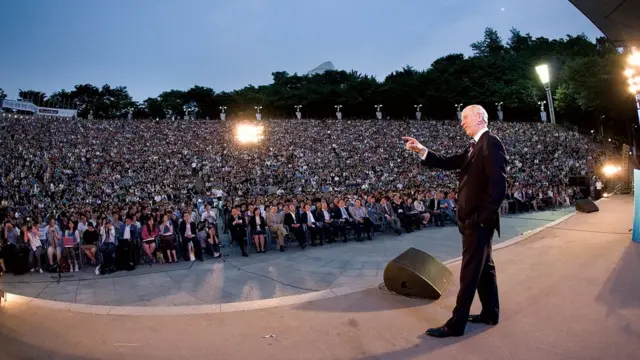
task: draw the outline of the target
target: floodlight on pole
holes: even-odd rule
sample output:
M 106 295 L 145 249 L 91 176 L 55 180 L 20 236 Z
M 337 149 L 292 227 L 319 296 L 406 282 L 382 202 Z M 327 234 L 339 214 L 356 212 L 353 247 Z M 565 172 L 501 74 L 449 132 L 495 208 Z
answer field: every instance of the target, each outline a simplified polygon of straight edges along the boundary
M 376 118 L 379 120 L 383 119 L 382 118 L 382 114 L 380 110 L 380 108 L 384 105 L 380 104 L 375 105 L 374 106 L 376 109 Z
M 462 120 L 461 113 L 461 107 L 464 105 L 461 103 L 459 104 L 455 104 L 455 106 L 457 110 L 457 117 L 458 121 L 460 121 Z
M 221 112 L 220 113 L 220 119 L 224 121 L 225 119 L 226 121 L 226 115 L 225 110 L 228 108 L 225 106 L 220 106 L 219 108 Z
M 549 66 L 545 64 L 535 67 L 536 71 L 545 89 L 547 97 L 547 101 L 549 105 L 549 112 L 551 124 L 556 124 L 554 109 L 553 101 L 550 84 L 550 77 Z
M 294 106 L 296 110 L 296 112 L 295 113 L 298 120 L 302 119 L 301 118 L 301 114 L 300 110 L 302 106 L 303 105 L 296 105 Z
M 341 111 L 342 105 L 334 105 L 334 107 L 336 110 L 336 116 L 338 120 L 342 120 L 342 115 Z
M 546 104 L 546 101 L 539 101 L 537 102 L 539 106 L 540 104 L 540 111 L 543 112 L 545 111 L 544 105 Z

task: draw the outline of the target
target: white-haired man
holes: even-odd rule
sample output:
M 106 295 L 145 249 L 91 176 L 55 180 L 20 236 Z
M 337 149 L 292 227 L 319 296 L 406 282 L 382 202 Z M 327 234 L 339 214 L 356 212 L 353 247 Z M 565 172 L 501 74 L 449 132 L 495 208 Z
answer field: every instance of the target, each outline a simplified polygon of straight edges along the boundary
M 448 170 L 460 170 L 458 191 L 457 214 L 457 223 L 462 236 L 463 248 L 459 290 L 453 315 L 442 327 L 427 329 L 427 335 L 438 337 L 460 336 L 464 334 L 467 321 L 492 325 L 497 325 L 499 318 L 499 302 L 495 266 L 493 262 L 491 244 L 494 231 L 500 235 L 499 218 L 499 208 L 506 195 L 506 152 L 499 138 L 488 130 L 488 117 L 486 112 L 480 105 L 472 105 L 465 108 L 461 116 L 461 125 L 467 135 L 473 139 L 469 147 L 459 154 L 448 157 L 442 156 L 426 148 L 414 138 L 404 137 L 406 148 L 419 154 L 424 166 Z M 479 315 L 468 315 L 477 289 L 483 309 Z

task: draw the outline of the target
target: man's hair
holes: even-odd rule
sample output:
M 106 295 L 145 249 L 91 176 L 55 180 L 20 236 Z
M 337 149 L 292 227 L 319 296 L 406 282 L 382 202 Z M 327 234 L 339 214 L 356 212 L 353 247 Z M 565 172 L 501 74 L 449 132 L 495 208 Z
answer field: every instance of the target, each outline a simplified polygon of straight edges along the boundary
M 469 113 L 475 116 L 480 115 L 481 120 L 482 120 L 488 125 L 489 120 L 488 119 L 488 114 L 484 108 L 480 105 L 470 105 L 463 110 L 465 110 L 471 112 Z

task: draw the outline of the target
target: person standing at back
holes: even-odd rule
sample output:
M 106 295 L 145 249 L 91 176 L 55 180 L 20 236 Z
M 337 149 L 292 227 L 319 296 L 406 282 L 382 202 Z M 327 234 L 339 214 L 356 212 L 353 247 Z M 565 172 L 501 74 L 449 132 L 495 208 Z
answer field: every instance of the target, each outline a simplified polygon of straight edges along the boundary
M 422 145 L 414 138 L 404 137 L 406 149 L 418 153 L 424 166 L 446 170 L 459 170 L 458 196 L 456 217 L 458 227 L 462 237 L 463 250 L 460 277 L 460 287 L 452 317 L 441 327 L 427 329 L 427 335 L 438 337 L 463 336 L 467 322 L 497 325 L 499 318 L 499 301 L 495 266 L 492 257 L 492 241 L 494 230 L 500 235 L 499 208 L 506 194 L 506 170 L 507 158 L 505 149 L 500 139 L 488 130 L 488 114 L 480 105 L 472 105 L 465 108 L 461 116 L 461 125 L 467 135 L 472 138 L 470 145 L 461 153 L 448 157 L 440 155 Z M 470 309 L 477 289 L 482 307 L 481 313 L 477 315 L 470 315 Z

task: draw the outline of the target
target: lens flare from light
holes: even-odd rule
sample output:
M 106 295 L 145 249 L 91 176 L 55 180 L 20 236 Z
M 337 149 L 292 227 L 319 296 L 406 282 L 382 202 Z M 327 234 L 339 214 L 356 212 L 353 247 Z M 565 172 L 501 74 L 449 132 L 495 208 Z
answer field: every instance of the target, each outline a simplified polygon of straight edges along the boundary
M 611 165 L 607 165 L 603 167 L 603 171 L 604 175 L 608 177 L 616 174 L 622 169 L 618 166 Z
M 259 143 L 263 138 L 264 127 L 261 125 L 243 124 L 239 124 L 236 128 L 236 132 L 235 136 L 237 141 L 243 144 L 250 144 Z

